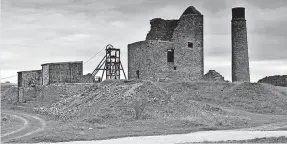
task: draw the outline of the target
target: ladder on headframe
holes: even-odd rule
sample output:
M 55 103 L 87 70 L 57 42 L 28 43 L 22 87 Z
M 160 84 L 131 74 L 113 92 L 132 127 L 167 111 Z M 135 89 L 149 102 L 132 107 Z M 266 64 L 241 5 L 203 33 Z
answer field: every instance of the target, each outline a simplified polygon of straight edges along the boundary
M 100 80 L 101 82 L 104 76 L 104 73 L 106 73 L 106 79 L 120 79 L 121 74 L 120 72 L 122 71 L 124 75 L 124 76 L 126 80 L 126 76 L 120 59 L 120 49 L 115 48 L 110 44 L 106 46 L 106 54 L 95 69 L 92 73 L 93 77 L 94 77 L 99 73 L 97 72 L 102 71 L 102 75 Z

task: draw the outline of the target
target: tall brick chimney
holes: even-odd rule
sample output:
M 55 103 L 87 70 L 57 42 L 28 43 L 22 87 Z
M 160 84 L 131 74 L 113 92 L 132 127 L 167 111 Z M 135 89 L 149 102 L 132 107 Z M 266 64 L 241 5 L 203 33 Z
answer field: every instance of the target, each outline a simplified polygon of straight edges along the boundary
M 247 32 L 245 14 L 245 8 L 241 7 L 235 7 L 237 8 L 232 8 L 232 19 L 231 23 L 232 31 L 232 81 L 235 82 L 250 82 L 249 61 L 248 51 Z

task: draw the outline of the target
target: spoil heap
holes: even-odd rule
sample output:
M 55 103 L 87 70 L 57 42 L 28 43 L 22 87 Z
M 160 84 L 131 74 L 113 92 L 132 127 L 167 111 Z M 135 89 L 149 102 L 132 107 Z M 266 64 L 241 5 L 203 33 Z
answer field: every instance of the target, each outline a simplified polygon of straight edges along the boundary
M 186 97 L 188 97 L 193 100 L 198 101 L 219 105 L 227 107 L 232 107 L 238 109 L 243 109 L 250 112 L 269 114 L 287 114 L 287 98 L 286 93 L 277 89 L 278 88 L 267 84 L 253 83 L 244 83 L 238 84 L 215 82 L 197 82 L 195 83 L 181 83 L 173 84 L 167 87 L 169 91 L 174 93 L 176 95 L 180 95 Z
M 242 126 L 246 124 L 245 117 L 231 116 L 219 107 L 209 104 L 194 100 L 192 97 L 184 95 L 178 95 L 172 91 L 176 89 L 181 92 L 188 91 L 187 89 L 181 91 L 179 86 L 175 84 L 170 85 L 172 90 L 166 87 L 164 88 L 158 83 L 154 83 L 150 81 L 134 81 L 130 82 L 124 81 L 103 81 L 99 86 L 94 86 L 80 94 L 69 97 L 51 105 L 51 107 L 43 107 L 35 109 L 36 111 L 53 116 L 65 121 L 83 121 L 91 123 L 104 123 L 115 124 L 123 122 L 138 120 L 154 120 L 163 123 L 167 121 L 171 122 L 172 120 L 183 121 L 185 124 L 195 126 L 215 126 L 219 125 L 224 126 Z

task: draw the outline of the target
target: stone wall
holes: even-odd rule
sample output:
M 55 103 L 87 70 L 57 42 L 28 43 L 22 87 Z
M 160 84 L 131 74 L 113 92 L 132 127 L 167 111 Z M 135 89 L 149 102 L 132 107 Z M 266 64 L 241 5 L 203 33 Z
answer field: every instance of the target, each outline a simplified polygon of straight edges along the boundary
M 42 65 L 44 81 L 43 80 L 43 85 L 47 85 L 53 83 L 75 83 L 79 82 L 79 76 L 80 78 L 83 74 L 83 63 L 81 62 L 65 62 L 61 63 L 54 63 L 44 64 Z
M 95 78 L 91 75 L 93 74 L 88 73 L 90 74 L 83 75 L 79 77 L 78 78 L 78 83 L 95 83 Z
M 50 80 L 49 74 L 50 76 L 49 71 L 49 65 L 42 65 L 42 77 L 43 81 L 42 79 L 42 85 L 48 85 L 49 83 L 49 78 Z
M 167 41 L 171 41 L 174 30 L 177 26 L 178 20 L 166 20 L 159 18 L 154 18 L 156 19 L 152 19 L 150 22 L 151 27 L 149 32 L 146 37 L 146 40 L 158 40 Z
M 70 71 L 71 81 L 69 82 L 74 83 L 80 82 L 78 80 L 78 77 L 82 77 L 83 75 L 83 62 L 79 62 L 81 63 L 70 63 L 69 65 L 70 69 L 71 73 Z
M 204 63 L 203 42 L 203 15 L 196 15 L 193 14 L 189 15 L 185 15 L 180 18 L 177 26 L 174 32 L 172 40 L 174 49 L 178 52 L 175 53 L 175 61 L 176 65 L 178 65 L 182 67 L 182 71 L 184 71 L 184 75 L 187 75 L 188 79 L 192 79 L 191 80 L 199 78 L 204 75 Z M 188 46 L 190 42 L 192 46 Z
M 18 72 L 18 86 L 21 87 L 31 87 L 37 85 L 41 85 L 42 83 L 42 71 L 40 70 L 33 70 L 31 71 L 24 71 Z
M 141 77 L 143 73 L 143 69 L 142 66 L 141 66 L 145 56 L 144 50 L 147 46 L 147 42 L 145 41 L 142 41 L 134 43 L 128 45 L 128 79 L 133 79 L 137 78 L 137 76 L 136 71 L 138 70 L 141 72 L 139 73 L 140 77 Z
M 71 81 L 71 70 L 69 66 L 69 63 L 66 63 L 62 64 L 50 64 L 49 67 L 49 73 L 50 77 L 49 79 L 49 83 L 63 83 L 67 82 L 67 83 Z
M 173 43 L 168 41 L 157 41 L 147 40 L 149 41 L 144 41 L 131 44 L 128 45 L 128 57 L 129 61 L 128 66 L 128 79 L 137 79 L 136 71 L 139 70 L 139 75 L 140 79 L 148 79 L 152 80 L 167 79 L 190 80 L 201 77 L 201 73 L 200 69 L 196 71 L 196 66 L 189 62 L 184 63 L 185 59 L 181 59 L 183 54 L 188 56 L 193 54 L 191 50 L 181 49 L 174 49 L 174 56 L 175 62 L 167 62 L 167 49 L 173 49 Z M 195 78 L 194 74 L 199 74 Z M 189 61 L 188 57 L 185 58 Z M 188 67 L 192 65 L 194 67 Z
M 18 87 L 18 91 L 17 102 L 23 102 L 24 100 L 23 101 L 24 93 L 24 87 Z
M 139 73 L 140 79 L 154 79 L 162 77 L 164 77 L 168 74 L 167 57 L 167 49 L 173 48 L 172 47 L 172 43 L 167 41 L 157 41 L 147 40 L 149 41 L 144 41 L 131 44 L 128 45 L 128 57 L 129 61 L 128 66 L 128 77 L 129 79 L 133 79 L 137 78 L 137 76 L 136 71 L 139 70 Z

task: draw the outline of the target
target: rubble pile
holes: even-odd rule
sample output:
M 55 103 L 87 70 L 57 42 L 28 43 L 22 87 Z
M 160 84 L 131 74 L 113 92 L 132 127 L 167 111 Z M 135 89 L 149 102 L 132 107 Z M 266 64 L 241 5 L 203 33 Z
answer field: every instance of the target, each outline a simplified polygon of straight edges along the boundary
M 219 73 L 214 70 L 209 70 L 208 73 L 207 73 L 203 76 L 203 80 L 213 81 L 217 81 L 224 82 L 225 81 L 223 76 Z
M 50 107 L 43 107 L 35 109 L 36 111 L 47 114 L 66 120 L 78 118 L 89 120 L 89 119 L 97 117 L 97 118 L 114 119 L 127 119 L 136 117 L 140 118 L 145 113 L 149 106 L 159 105 L 167 101 L 168 97 L 163 90 L 160 89 L 153 85 L 153 83 L 148 81 L 138 82 L 112 81 L 114 82 L 107 81 L 103 81 L 100 85 L 95 85 L 81 93 L 64 99 L 51 105 Z M 140 115 L 135 114 L 140 112 Z

